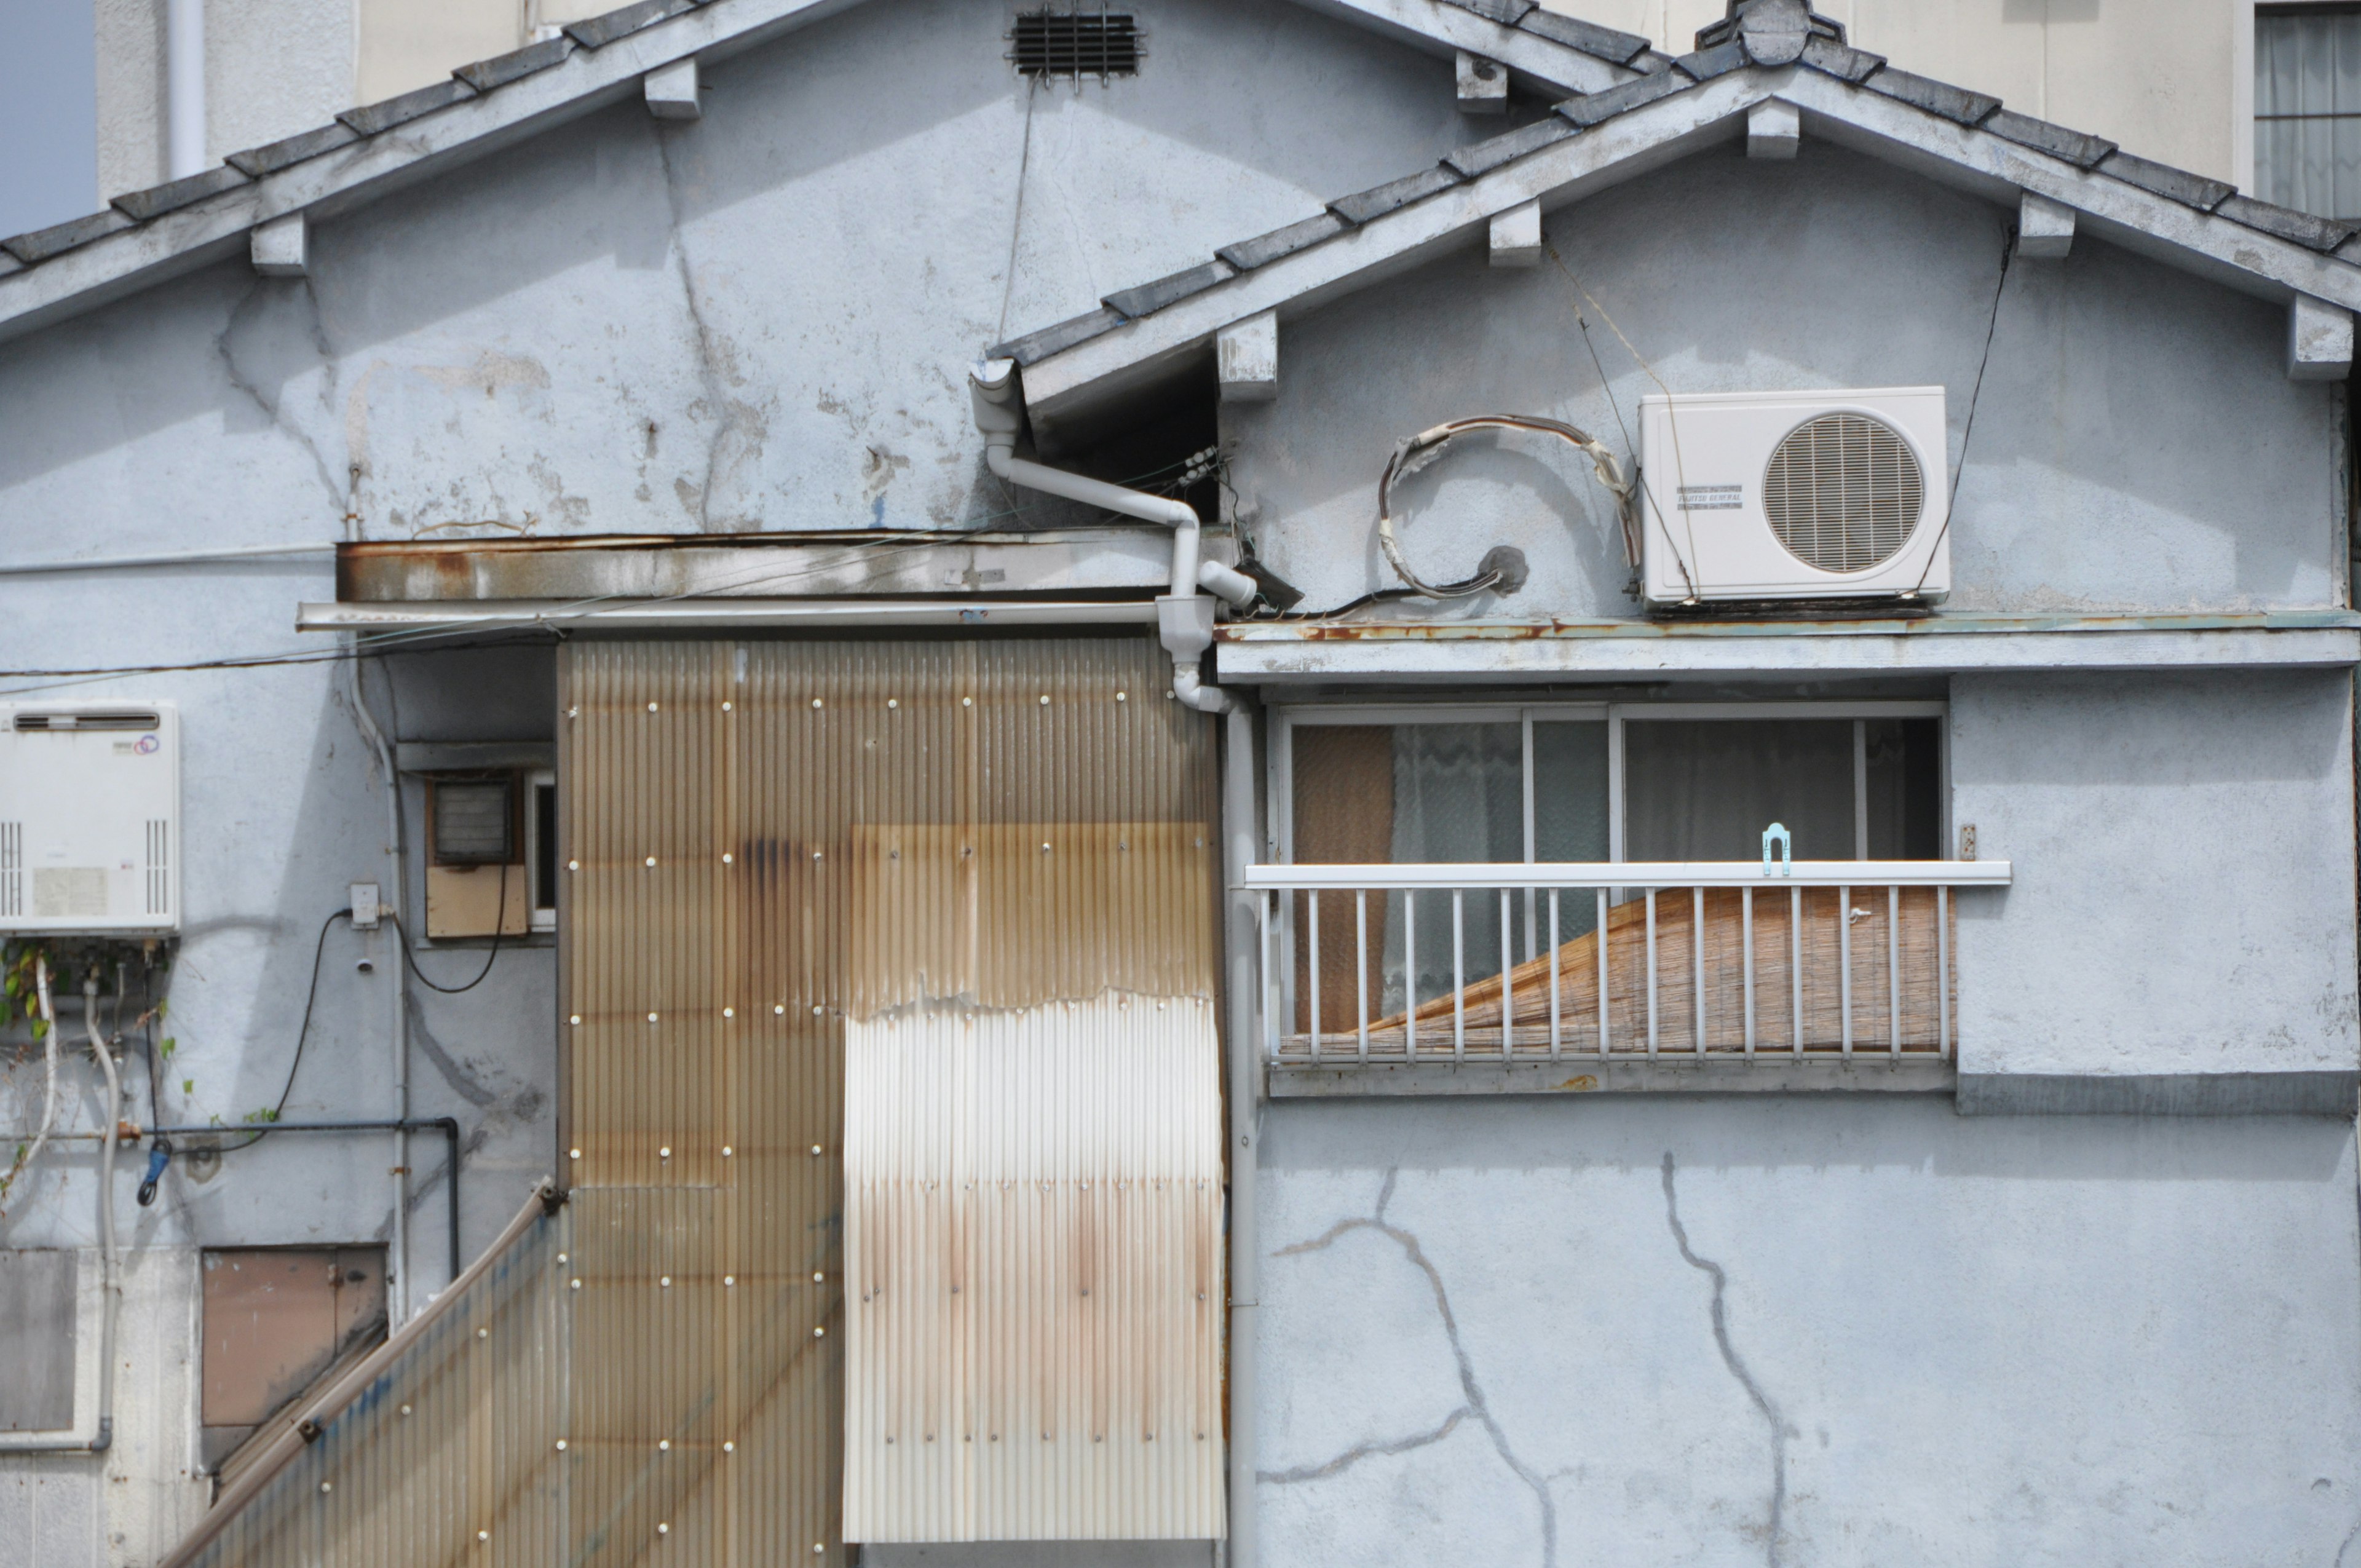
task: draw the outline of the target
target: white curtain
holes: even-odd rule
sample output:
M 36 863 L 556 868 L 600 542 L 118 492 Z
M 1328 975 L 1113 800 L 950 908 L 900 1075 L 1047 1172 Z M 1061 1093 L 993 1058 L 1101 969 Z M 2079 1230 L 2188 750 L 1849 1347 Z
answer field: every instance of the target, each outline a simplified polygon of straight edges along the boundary
M 2255 161 L 2255 193 L 2268 201 L 2325 216 L 2361 217 L 2361 12 L 2344 10 L 2263 13 L 2257 16 Z

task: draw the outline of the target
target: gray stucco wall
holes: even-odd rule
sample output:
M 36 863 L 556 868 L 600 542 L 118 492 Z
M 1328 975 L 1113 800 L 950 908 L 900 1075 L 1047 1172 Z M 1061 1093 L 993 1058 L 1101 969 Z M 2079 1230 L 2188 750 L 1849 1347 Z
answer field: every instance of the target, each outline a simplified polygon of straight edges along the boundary
M 2330 1564 L 2361 1519 L 2361 1349 L 2353 1332 L 2356 1250 L 2352 1127 L 2323 1120 L 1961 1119 L 1938 1099 L 1828 1098 L 1286 1104 L 1269 1111 L 1263 1165 L 1263 1532 L 1272 1564 L 1463 1562 L 1574 1564 Z
M 1484 412 L 1548 413 L 1631 453 L 1641 397 L 1654 393 L 1941 384 L 1947 388 L 1952 465 L 1967 451 L 1950 534 L 1954 609 L 1993 611 L 2246 609 L 2336 603 L 2340 497 L 2334 389 L 2286 378 L 2283 310 L 2084 237 L 2064 261 L 2019 261 L 2009 269 L 1971 441 L 1966 422 L 2012 214 L 1889 165 L 1807 138 L 1795 162 L 1752 161 L 1728 145 L 1550 214 L 1544 231 L 1566 269 L 1493 269 L 1480 247 L 1462 250 L 1281 325 L 1278 400 L 1223 408 L 1241 516 L 1272 563 L 1322 607 L 1396 583 L 1375 543 L 1376 484 L 1394 443 L 1447 419 Z M 1479 434 L 1397 490 L 1407 554 L 1430 582 L 1466 576 L 1491 544 L 1519 545 L 1534 571 L 1523 592 L 1444 608 L 1448 615 L 1585 618 L 1634 613 L 1610 505 L 1584 462 L 1558 443 Z
M 1959 897 L 1960 1068 L 1967 1072 L 2116 1074 L 2354 1071 L 2357 1067 L 2350 679 L 2345 673 L 2263 673 L 2175 676 L 1960 675 L 1951 681 L 1949 750 L 1954 822 L 1976 826 L 1981 856 L 2013 861 L 2012 886 Z

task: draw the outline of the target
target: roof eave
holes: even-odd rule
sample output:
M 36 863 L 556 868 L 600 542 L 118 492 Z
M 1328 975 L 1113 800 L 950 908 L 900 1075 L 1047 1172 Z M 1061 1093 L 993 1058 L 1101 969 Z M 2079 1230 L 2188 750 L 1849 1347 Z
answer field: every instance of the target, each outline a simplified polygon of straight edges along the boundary
M 1743 131 L 1747 109 L 1779 97 L 1803 111 L 1806 132 L 2000 203 L 2029 191 L 2075 209 L 2094 236 L 2256 296 L 2282 302 L 2301 293 L 2361 311 L 2361 268 L 1875 92 L 1805 67 L 1747 67 L 1665 95 L 1443 192 L 1252 269 L 1151 314 L 1068 346 L 1024 367 L 1027 409 L 1038 431 L 1202 349 L 1224 327 L 1272 310 L 1287 320 L 1462 244 L 1480 242 L 1490 217 L 1531 201 L 1561 207 Z

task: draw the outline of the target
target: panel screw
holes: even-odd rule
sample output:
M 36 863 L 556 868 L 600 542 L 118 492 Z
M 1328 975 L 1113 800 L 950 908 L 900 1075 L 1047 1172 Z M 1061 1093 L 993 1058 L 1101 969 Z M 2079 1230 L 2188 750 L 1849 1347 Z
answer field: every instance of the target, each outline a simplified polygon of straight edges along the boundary
M 569 1157 L 574 1160 L 579 1160 L 582 1157 L 582 1151 L 577 1147 L 569 1149 Z
M 651 1024 L 656 1024 L 659 1020 L 659 1015 L 656 1012 L 652 1012 L 648 1014 L 647 1021 Z
M 823 1154 L 824 1150 L 821 1145 L 815 1144 L 811 1146 L 810 1153 L 814 1156 L 818 1156 Z
M 721 1148 L 721 1154 L 724 1158 L 732 1157 L 733 1150 L 731 1146 L 724 1145 Z
M 668 1440 L 660 1440 L 658 1446 L 660 1452 L 669 1452 L 671 1445 Z
M 1039 706 L 1049 706 L 1050 701 L 1049 695 L 1044 694 L 1039 696 Z
M 555 1445 L 557 1452 L 565 1452 L 567 1447 L 566 1440 L 561 1438 L 556 1441 Z
M 579 1026 L 582 1021 L 580 1014 L 571 1014 L 569 1020 L 570 1026 Z
M 721 862 L 725 865 L 730 865 L 733 863 L 733 857 L 731 853 L 728 852 L 724 852 L 721 856 Z
M 891 710 L 898 708 L 898 700 L 894 698 L 889 698 L 886 706 Z
M 973 705 L 973 700 L 972 696 L 963 696 L 961 699 L 961 704 L 963 707 L 972 707 Z
M 785 1006 L 782 1003 L 781 1004 L 774 1004 L 774 1015 L 784 1015 L 785 1010 Z
M 1119 704 L 1127 701 L 1127 693 L 1119 690 L 1115 695 L 1115 699 Z
M 732 702 L 725 701 L 721 705 L 721 709 L 724 713 L 732 711 L 733 707 Z
M 670 1275 L 660 1276 L 660 1288 L 668 1288 L 672 1283 Z
M 669 1522 L 660 1522 L 657 1527 L 659 1535 L 667 1535 L 669 1531 Z
M 734 1287 L 735 1280 L 733 1275 L 725 1275 L 723 1280 L 725 1288 Z
M 659 703 L 652 701 L 647 704 L 647 711 L 651 713 L 658 712 L 659 708 Z
M 825 1336 L 825 1330 L 824 1326 L 815 1326 L 813 1332 L 813 1337 L 817 1338 Z
M 721 1446 L 723 1453 L 733 1453 L 735 1445 L 733 1441 L 726 1441 Z
M 412 1414 L 412 1408 L 410 1404 L 405 1404 L 401 1407 L 400 1412 L 402 1416 L 406 1417 Z
M 659 1151 L 659 1159 L 669 1159 L 671 1153 L 669 1146 L 661 1146 Z
M 645 866 L 652 869 L 655 867 L 657 863 L 656 856 L 649 856 L 645 858 Z
M 722 1016 L 726 1019 L 734 1018 L 734 1007 L 725 1007 L 722 1011 Z
M 811 707 L 815 709 L 820 709 L 823 706 L 823 700 L 818 697 L 814 697 L 811 701 Z
M 578 872 L 579 866 L 578 861 L 575 860 L 569 860 L 567 866 L 568 872 Z
M 321 1483 L 320 1489 L 322 1493 L 329 1493 L 332 1489 L 332 1483 L 324 1481 Z

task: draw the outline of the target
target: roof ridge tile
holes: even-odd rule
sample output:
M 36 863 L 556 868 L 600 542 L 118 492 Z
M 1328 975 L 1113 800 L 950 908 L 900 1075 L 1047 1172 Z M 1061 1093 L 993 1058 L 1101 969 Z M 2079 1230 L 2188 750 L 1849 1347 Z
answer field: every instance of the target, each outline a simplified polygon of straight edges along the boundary
M 1852 84 L 1859 84 L 1886 66 L 1884 57 L 1816 35 L 1807 40 L 1799 58 L 1802 63 Z
M 1527 15 L 1537 8 L 1537 0 L 1442 0 L 1443 4 L 1479 16 L 1505 27 L 1516 27 Z
M 1127 320 L 1137 320 L 1235 276 L 1236 269 L 1218 258 L 1103 298 L 1102 303 Z
M 259 147 L 231 153 L 225 160 L 229 165 L 255 179 L 359 140 L 359 134 L 342 122 L 333 122 Z
M 1681 71 L 1666 70 L 1644 75 L 1601 91 L 1565 100 L 1554 106 L 1554 113 L 1584 129 L 1656 100 L 1687 89 L 1694 81 Z
M 1217 257 L 1241 271 L 1250 270 L 1345 232 L 1351 225 L 1334 214 L 1324 209 L 1319 214 L 1256 236 L 1221 247 L 1216 253 Z
M 117 195 L 110 204 L 135 222 L 144 222 L 250 181 L 248 175 L 225 163 L 174 181 Z
M 984 351 L 987 358 L 1013 358 L 1021 366 L 1028 366 L 1126 323 L 1120 313 L 1104 306 L 995 345 Z
M 479 93 L 488 93 L 498 87 L 563 62 L 577 46 L 569 37 L 562 33 L 520 49 L 457 68 L 451 73 Z
M 1410 175 L 1328 203 L 1328 210 L 1345 222 L 1356 226 L 1462 182 L 1460 174 L 1447 165 L 1440 163 Z
M 1695 82 L 1704 82 L 1753 63 L 1742 38 L 1733 38 L 1724 42 L 1678 57 L 1673 63 Z
M 1651 39 L 1537 6 L 1528 11 L 1515 26 L 1521 30 L 1615 64 L 1630 67 L 1652 50 Z
M 2234 192 L 2213 209 L 2215 214 L 2256 229 L 2323 253 L 2333 253 L 2361 231 L 2361 225 L 2301 212 Z
M 1560 117 L 1548 116 L 1451 152 L 1444 161 L 1464 178 L 1473 179 L 1500 166 L 1577 134 L 1576 128 Z
M 131 218 L 111 206 L 66 222 L 0 239 L 0 248 L 28 267 L 100 238 L 133 226 Z
M 1887 66 L 1860 83 L 1865 90 L 1886 96 L 1965 126 L 1977 126 L 2001 108 L 2000 99 Z
M 361 137 L 374 136 L 477 94 L 474 87 L 455 77 L 378 103 L 344 111 L 335 118 Z
M 2003 107 L 1998 109 L 1983 122 L 1982 128 L 2013 142 L 2056 156 L 2084 170 L 2092 168 L 2116 150 L 2118 145 L 2103 137 L 2073 130 Z
M 2234 185 L 2117 150 L 2110 154 L 2096 166 L 2099 171 L 2163 197 L 2210 213 L 2237 191 Z

